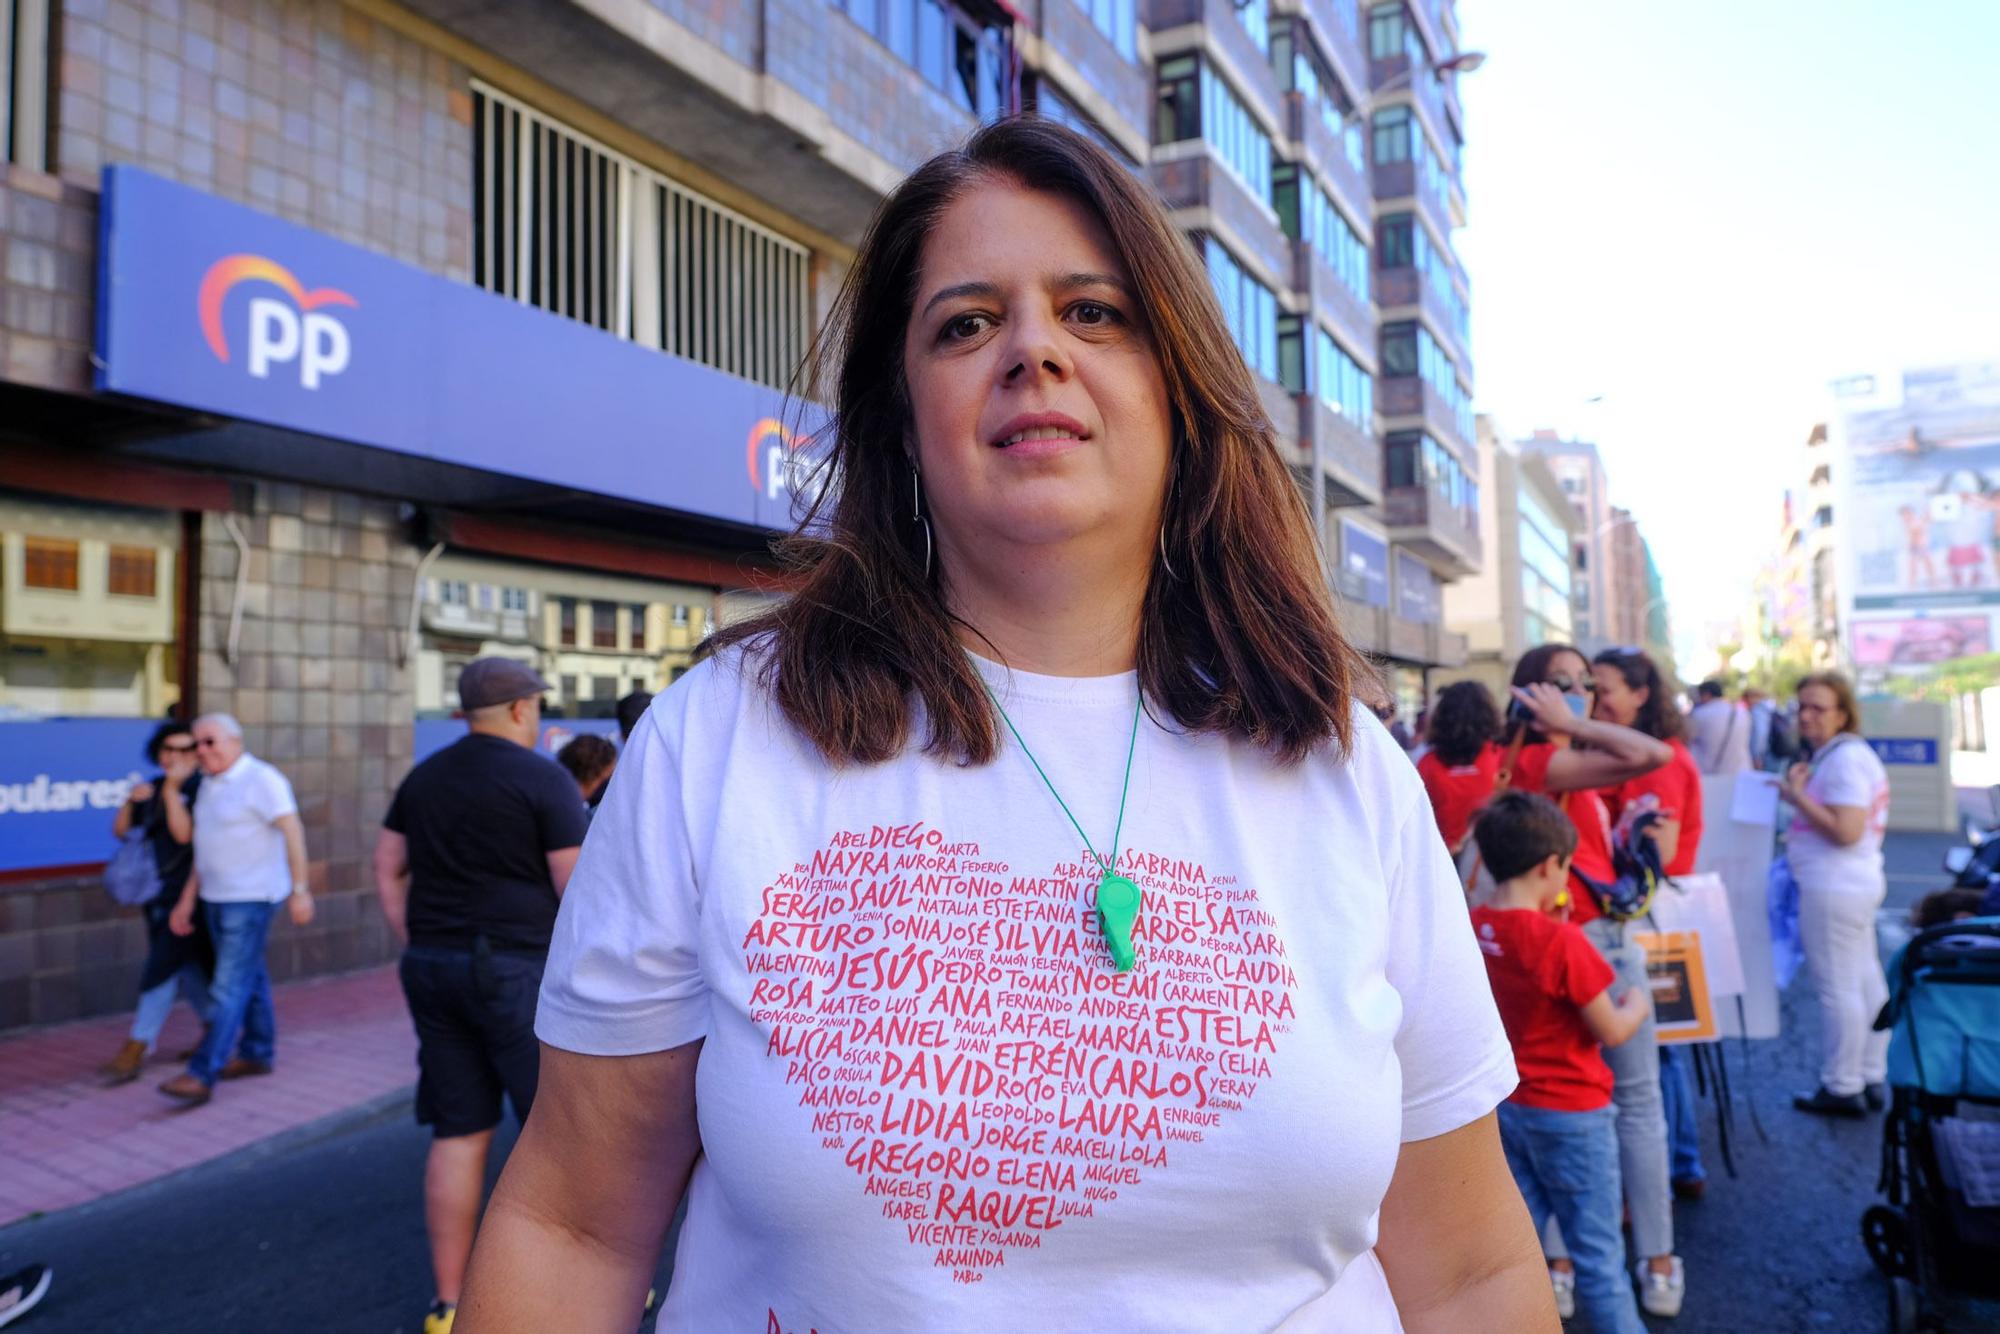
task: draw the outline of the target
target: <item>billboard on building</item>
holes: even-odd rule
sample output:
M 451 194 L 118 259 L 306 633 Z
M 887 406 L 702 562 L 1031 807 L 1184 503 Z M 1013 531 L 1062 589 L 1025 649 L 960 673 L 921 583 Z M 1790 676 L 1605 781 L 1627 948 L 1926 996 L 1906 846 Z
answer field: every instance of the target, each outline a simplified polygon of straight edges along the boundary
M 1900 397 L 1884 395 L 1871 382 L 1847 387 L 1841 424 L 1845 446 L 1838 479 L 1844 498 L 1838 524 L 1845 553 L 1849 651 L 1856 667 L 1889 671 L 1991 652 L 2000 632 L 1993 622 L 2000 613 L 2000 363 L 1913 371 L 1902 377 Z

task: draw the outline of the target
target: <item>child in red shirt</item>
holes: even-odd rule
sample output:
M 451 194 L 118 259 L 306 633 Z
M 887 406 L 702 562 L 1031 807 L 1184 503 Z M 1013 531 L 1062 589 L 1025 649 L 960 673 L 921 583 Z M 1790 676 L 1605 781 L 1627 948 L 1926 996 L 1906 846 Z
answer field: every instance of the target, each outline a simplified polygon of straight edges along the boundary
M 1431 802 L 1442 839 L 1456 858 L 1467 836 L 1473 814 L 1493 794 L 1501 753 L 1496 743 L 1502 719 L 1492 695 L 1482 683 L 1466 681 L 1445 686 L 1428 716 L 1426 737 L 1429 747 L 1416 766 Z
M 1618 1045 L 1638 1030 L 1650 1009 L 1650 997 L 1636 987 L 1613 999 L 1614 972 L 1579 928 L 1566 919 L 1570 862 L 1578 844 L 1575 826 L 1555 804 L 1536 794 L 1508 790 L 1492 798 L 1472 826 L 1482 859 L 1499 884 L 1489 905 L 1473 909 L 1472 918 L 1498 1008 L 1513 1048 L 1521 1083 L 1498 1111 L 1503 1148 L 1539 1233 L 1552 1213 L 1560 1224 L 1574 1265 L 1573 1279 L 1553 1278 L 1597 1329 L 1618 1334 L 1644 1334 L 1624 1271 L 1619 1154 L 1611 1096 L 1614 1082 L 1599 1045 Z

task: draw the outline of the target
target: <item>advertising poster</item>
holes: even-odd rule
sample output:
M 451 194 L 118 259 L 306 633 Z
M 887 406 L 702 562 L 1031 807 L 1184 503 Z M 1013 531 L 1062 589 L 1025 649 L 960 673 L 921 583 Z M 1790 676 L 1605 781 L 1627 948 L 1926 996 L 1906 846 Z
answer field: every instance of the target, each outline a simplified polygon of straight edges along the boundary
M 1900 401 L 1885 406 L 1879 398 L 1844 415 L 1843 507 L 1839 519 L 1842 544 L 1851 544 L 1850 650 L 1856 667 L 1878 671 L 1915 670 L 1952 659 L 1992 652 L 2000 636 L 1993 622 L 2000 613 L 2000 367 L 1985 365 L 1914 371 L 1902 377 Z
M 1876 667 L 1921 666 L 1994 651 L 1990 617 L 1977 615 L 1947 615 L 1856 620 L 1852 628 L 1852 656 L 1856 665 Z

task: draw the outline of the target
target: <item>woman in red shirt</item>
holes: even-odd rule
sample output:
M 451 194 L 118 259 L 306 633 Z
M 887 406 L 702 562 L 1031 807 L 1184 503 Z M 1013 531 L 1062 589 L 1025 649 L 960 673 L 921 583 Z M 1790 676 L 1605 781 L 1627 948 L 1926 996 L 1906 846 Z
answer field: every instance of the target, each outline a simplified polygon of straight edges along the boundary
M 1610 818 L 1598 790 L 1619 785 L 1668 763 L 1670 752 L 1664 745 L 1632 729 L 1590 718 L 1589 693 L 1595 684 L 1587 661 L 1579 650 L 1564 644 L 1546 644 L 1531 650 L 1518 661 L 1511 681 L 1518 708 L 1510 711 L 1509 747 L 1517 734 L 1522 742 L 1505 782 L 1513 790 L 1537 792 L 1559 801 L 1577 829 L 1579 842 L 1572 863 L 1571 919 L 1582 926 L 1600 915 L 1581 876 L 1606 884 L 1615 879 L 1610 852 Z
M 1416 765 L 1431 802 L 1441 836 L 1454 857 L 1460 854 L 1473 815 L 1491 796 L 1501 753 L 1496 743 L 1501 721 L 1498 708 L 1487 686 L 1475 681 L 1461 681 L 1443 688 L 1428 716 L 1425 738 L 1430 747 Z
M 1692 874 L 1703 826 L 1701 772 L 1684 742 L 1685 723 L 1661 672 L 1650 657 L 1637 648 L 1611 648 L 1598 654 L 1591 665 L 1595 684 L 1595 718 L 1637 730 L 1667 744 L 1673 755 L 1666 765 L 1603 792 L 1611 821 L 1616 822 L 1630 802 L 1649 794 L 1656 799 L 1664 819 L 1651 833 L 1668 876 Z
M 1667 681 L 1651 658 L 1636 647 L 1606 649 L 1594 657 L 1592 669 L 1596 684 L 1596 717 L 1640 731 L 1666 743 L 1674 754 L 1669 764 L 1604 792 L 1614 822 L 1628 804 L 1650 794 L 1656 800 L 1664 820 L 1650 832 L 1668 876 L 1693 874 L 1703 829 L 1703 802 L 1701 770 L 1682 739 L 1686 728 Z M 1701 1159 L 1694 1095 L 1686 1058 L 1677 1046 L 1659 1048 L 1662 1103 L 1669 1134 L 1671 1187 L 1677 1198 L 1698 1199 L 1705 1193 L 1706 1171 Z

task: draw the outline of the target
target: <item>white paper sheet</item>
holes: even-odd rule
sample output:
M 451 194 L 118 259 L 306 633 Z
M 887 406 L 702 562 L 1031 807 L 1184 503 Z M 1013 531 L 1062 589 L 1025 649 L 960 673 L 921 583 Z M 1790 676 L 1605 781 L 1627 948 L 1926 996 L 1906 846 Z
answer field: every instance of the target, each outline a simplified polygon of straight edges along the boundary
M 1773 826 L 1776 821 L 1779 797 L 1779 778 L 1775 775 L 1758 772 L 1745 772 L 1735 775 L 1730 814 L 1731 821 L 1743 824 Z

